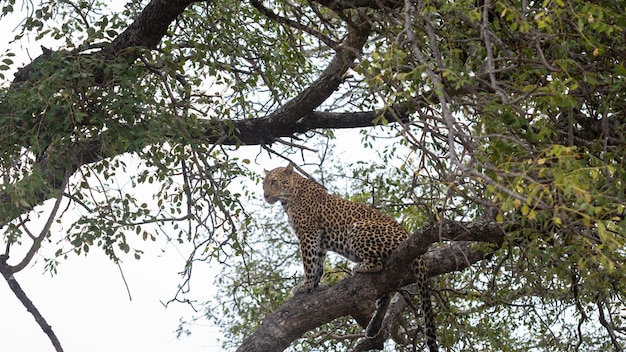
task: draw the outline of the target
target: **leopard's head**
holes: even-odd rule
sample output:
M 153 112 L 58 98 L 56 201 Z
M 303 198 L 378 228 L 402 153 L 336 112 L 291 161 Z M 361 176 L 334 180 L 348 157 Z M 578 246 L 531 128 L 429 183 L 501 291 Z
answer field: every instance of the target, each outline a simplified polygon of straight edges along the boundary
M 296 175 L 293 169 L 293 164 L 290 164 L 286 167 L 279 167 L 269 171 L 265 170 L 266 175 L 263 184 L 264 196 L 266 201 L 271 204 L 280 201 L 283 203 L 288 203 L 291 197 L 292 191 L 292 180 L 294 175 Z

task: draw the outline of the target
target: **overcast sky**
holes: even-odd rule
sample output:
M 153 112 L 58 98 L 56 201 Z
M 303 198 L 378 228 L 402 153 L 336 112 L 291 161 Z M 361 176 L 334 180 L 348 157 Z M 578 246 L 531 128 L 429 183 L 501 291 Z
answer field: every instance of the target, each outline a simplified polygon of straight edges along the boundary
M 185 256 L 188 251 L 185 247 L 162 243 L 147 243 L 141 248 L 147 251 L 139 262 L 130 256 L 124 260 L 121 266 L 132 296 L 130 301 L 119 268 L 106 257 L 101 250 L 94 247 L 88 257 L 72 255 L 59 269 L 58 275 L 52 277 L 43 270 L 44 260 L 36 255 L 37 262 L 14 276 L 52 327 L 66 352 L 129 351 L 186 351 L 190 352 L 219 351 L 219 344 L 215 341 L 220 335 L 218 329 L 207 322 L 194 325 L 191 336 L 183 336 L 177 340 L 175 332 L 180 318 L 195 314 L 187 305 L 174 303 L 165 308 L 162 303 L 172 298 L 181 279 L 178 273 L 184 269 Z M 41 330 L 30 313 L 21 304 L 3 279 L 0 283 L 0 352 L 42 352 L 54 350 L 48 338 Z M 208 265 L 203 268 L 199 266 L 194 269 L 193 296 L 201 299 L 212 299 L 214 294 L 212 286 L 215 275 Z M 27 41 L 11 46 L 19 56 L 13 59 L 16 63 L 27 62 L 41 53 L 40 44 L 55 49 L 54 43 Z M 0 18 L 0 29 L 4 34 L 0 39 L 0 56 L 8 49 L 8 43 L 21 18 L 20 14 Z M 56 236 L 63 236 L 63 228 L 57 228 Z M 19 256 L 12 251 L 13 265 Z M 127 1 L 115 0 L 111 4 L 123 4 Z M 19 12 L 21 4 L 19 0 L 15 7 Z
M 59 267 L 58 274 L 53 277 L 44 271 L 44 259 L 36 255 L 37 262 L 14 276 L 51 326 L 66 352 L 142 351 L 159 352 L 181 351 L 190 352 L 220 351 L 220 343 L 216 340 L 222 336 L 218 328 L 206 321 L 197 323 L 191 327 L 192 334 L 176 339 L 176 331 L 180 318 L 198 315 L 187 305 L 174 303 L 165 308 L 162 303 L 172 298 L 181 280 L 179 273 L 183 270 L 189 247 L 167 243 L 161 239 L 156 243 L 146 243 L 140 247 L 146 252 L 139 261 L 133 259 L 132 254 L 122 260 L 121 266 L 132 296 L 130 302 L 119 268 L 94 246 L 87 257 L 72 255 Z M 0 283 L 0 352 L 38 352 L 55 351 L 49 340 L 41 330 L 32 316 L 17 299 L 3 279 Z M 192 284 L 192 297 L 201 301 L 214 299 L 215 289 L 212 285 L 218 268 L 207 265 L 195 265 Z M 361 137 L 357 131 L 342 130 L 335 133 L 350 152 L 345 154 L 340 150 L 335 150 L 344 163 L 370 158 L 354 151 L 354 145 L 358 145 Z M 268 159 L 266 154 L 258 155 L 259 149 L 250 147 L 246 157 L 261 164 L 250 165 L 260 174 L 263 170 L 285 165 L 285 161 L 277 158 Z M 21 55 L 13 61 L 27 62 L 41 53 L 40 42 L 31 42 L 28 47 L 28 56 L 24 47 L 17 47 Z M 16 28 L 17 22 L 15 17 L 0 19 L 0 29 L 8 34 Z M 57 241 L 66 233 L 61 223 L 51 230 Z M 0 51 L 4 52 L 11 35 L 0 36 Z M 12 265 L 20 258 L 19 253 L 12 248 Z M 43 43 L 47 47 L 56 48 L 55 44 Z M 310 158 L 314 153 L 307 153 Z
M 170 246 L 164 254 L 160 253 L 159 246 L 149 244 L 148 251 L 140 261 L 128 257 L 121 265 L 132 296 L 130 300 L 118 268 L 100 250 L 95 250 L 86 257 L 73 256 L 59 268 L 59 274 L 53 277 L 43 271 L 43 261 L 39 260 L 35 267 L 30 267 L 15 275 L 18 281 L 52 327 L 60 340 L 65 352 L 144 351 L 158 352 L 181 351 L 195 352 L 220 350 L 217 339 L 220 335 L 218 329 L 207 322 L 194 325 L 191 335 L 176 339 L 175 331 L 180 317 L 194 314 L 188 306 L 176 303 L 170 304 L 167 309 L 160 303 L 172 298 L 180 281 L 178 273 L 183 269 L 184 259 L 178 251 Z M 31 316 L 17 299 L 4 281 L 0 285 L 0 351 L 7 352 L 54 351 L 53 346 Z M 208 266 L 195 268 L 193 287 L 194 297 L 212 298 L 214 292 L 211 287 L 214 275 Z

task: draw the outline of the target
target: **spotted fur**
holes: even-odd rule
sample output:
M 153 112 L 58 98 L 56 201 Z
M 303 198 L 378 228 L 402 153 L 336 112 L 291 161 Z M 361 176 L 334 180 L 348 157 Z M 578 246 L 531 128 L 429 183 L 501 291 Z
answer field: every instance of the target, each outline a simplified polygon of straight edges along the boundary
M 366 273 L 382 271 L 386 258 L 410 235 L 401 225 L 392 218 L 366 205 L 349 201 L 329 194 L 320 185 L 294 172 L 292 163 L 286 167 L 281 167 L 266 172 L 263 187 L 265 200 L 271 204 L 280 201 L 299 240 L 305 275 L 305 281 L 293 289 L 294 294 L 308 292 L 318 286 L 323 272 L 323 265 L 327 251 L 333 251 L 357 263 L 353 271 Z M 431 351 L 437 351 L 433 313 L 430 298 L 427 271 L 423 258 L 419 257 L 414 263 L 413 267 L 425 317 L 427 341 Z M 373 338 L 379 333 L 391 296 L 387 295 L 377 300 L 377 310 L 366 329 L 366 335 Z

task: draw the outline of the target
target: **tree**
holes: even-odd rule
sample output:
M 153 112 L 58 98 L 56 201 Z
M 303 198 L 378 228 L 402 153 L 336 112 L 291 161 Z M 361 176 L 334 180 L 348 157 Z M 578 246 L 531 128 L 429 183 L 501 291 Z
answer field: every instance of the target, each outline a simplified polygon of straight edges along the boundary
M 66 216 L 58 210 L 65 201 L 83 209 L 84 215 L 74 222 L 49 264 L 51 271 L 65 255 L 88 253 L 93 246 L 101 247 L 114 262 L 130 251 L 139 259 L 142 248 L 130 248 L 127 238 L 133 234 L 148 239 L 161 235 L 197 245 L 189 257 L 188 274 L 198 260 L 241 260 L 229 273 L 253 280 L 223 281 L 226 291 L 245 295 L 225 312 L 225 326 L 242 351 L 307 350 L 308 343 L 325 344 L 328 348 L 362 350 L 380 348 L 391 339 L 399 350 L 421 344 L 421 331 L 404 308 L 413 304 L 407 299 L 393 301 L 381 337 L 364 340 L 361 329 L 371 315 L 376 297 L 404 286 L 398 297 L 409 297 L 411 279 L 403 269 L 417 255 L 425 254 L 433 278 L 440 345 L 453 350 L 558 350 L 621 349 L 625 342 L 624 311 L 624 181 L 626 16 L 621 1 L 328 1 L 171 1 L 129 2 L 119 11 L 106 12 L 106 1 L 41 2 L 36 8 L 24 1 L 25 16 L 16 39 L 56 40 L 58 44 L 22 67 L 9 50 L 0 65 L 5 83 L 0 96 L 2 181 L 0 215 L 5 251 L 0 258 L 1 274 L 60 351 L 61 345 L 14 278 L 46 243 L 51 223 Z M 233 183 L 244 178 L 259 180 L 238 150 L 253 145 L 273 156 L 293 159 L 298 152 L 333 143 L 336 130 L 379 126 L 390 135 L 382 139 L 365 129 L 361 148 L 372 148 L 379 157 L 349 166 L 355 181 L 352 197 L 380 207 L 403 220 L 413 233 L 380 274 L 350 276 L 328 289 L 287 298 L 286 291 L 269 286 L 289 283 L 276 263 L 289 263 L 280 252 L 262 260 L 254 253 L 263 245 L 288 246 L 284 228 L 251 226 L 263 219 L 246 210 L 253 193 L 234 191 Z M 125 174 L 135 186 L 151 185 L 154 192 L 144 199 L 118 190 L 115 181 L 118 174 Z M 44 229 L 34 232 L 28 214 L 49 199 L 53 199 Z M 324 149 L 318 147 L 320 176 L 327 176 Z M 13 12 L 19 4 L 12 0 L 3 3 L 3 17 Z M 263 231 L 268 241 L 254 245 L 256 231 Z M 22 259 L 14 256 L 16 246 L 28 248 Z M 335 282 L 344 277 L 337 272 L 327 278 Z M 267 270 L 252 271 L 251 262 Z M 312 330 L 300 344 L 293 341 Z M 8 72 L 18 69 L 9 84 Z

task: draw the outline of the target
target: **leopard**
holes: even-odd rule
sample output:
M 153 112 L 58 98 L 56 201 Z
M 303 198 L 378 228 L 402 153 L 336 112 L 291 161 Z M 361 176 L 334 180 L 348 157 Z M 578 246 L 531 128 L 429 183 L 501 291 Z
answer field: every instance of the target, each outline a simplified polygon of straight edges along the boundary
M 299 241 L 300 253 L 304 268 L 304 281 L 292 289 L 293 294 L 308 293 L 318 287 L 323 274 L 324 263 L 327 252 L 334 252 L 357 264 L 353 268 L 353 273 L 375 273 L 384 270 L 386 260 L 402 242 L 409 237 L 408 231 L 393 218 L 370 206 L 338 197 L 327 192 L 325 188 L 315 181 L 301 175 L 294 170 L 294 163 L 287 166 L 265 171 L 263 186 L 264 199 L 270 205 L 280 202 Z M 438 351 L 435 330 L 434 314 L 430 294 L 430 285 L 426 264 L 423 257 L 419 256 L 412 265 L 424 317 L 426 341 L 431 352 Z M 365 335 L 369 338 L 374 338 L 380 334 L 385 314 L 391 300 L 392 292 L 377 299 L 376 309 L 365 330 Z

